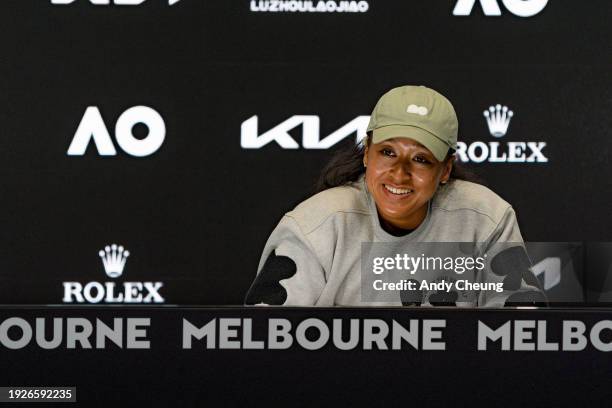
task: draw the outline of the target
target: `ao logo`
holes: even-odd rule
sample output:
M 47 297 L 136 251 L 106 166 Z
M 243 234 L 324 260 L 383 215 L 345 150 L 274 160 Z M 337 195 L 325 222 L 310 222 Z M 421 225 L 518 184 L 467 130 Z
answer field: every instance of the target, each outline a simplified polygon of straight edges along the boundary
M 165 139 L 166 129 L 164 121 L 160 114 L 152 108 L 145 106 L 136 106 L 126 110 L 118 119 L 115 126 L 115 137 L 118 145 L 125 152 L 136 157 L 144 157 L 152 154 L 160 148 Z M 107 128 L 97 106 L 89 106 L 86 110 L 66 154 L 72 156 L 83 156 L 92 138 L 99 153 L 102 156 L 115 156 L 117 153 Z M 138 122 L 148 126 L 149 134 L 143 139 L 138 139 L 133 136 L 132 129 Z
M 519 17 L 531 17 L 539 13 L 544 9 L 548 2 L 548 0 L 501 0 L 507 10 Z M 452 14 L 458 16 L 466 16 L 470 15 L 477 0 L 458 0 Z M 478 0 L 481 6 L 485 15 L 490 16 L 501 16 L 501 10 L 498 4 L 497 0 Z

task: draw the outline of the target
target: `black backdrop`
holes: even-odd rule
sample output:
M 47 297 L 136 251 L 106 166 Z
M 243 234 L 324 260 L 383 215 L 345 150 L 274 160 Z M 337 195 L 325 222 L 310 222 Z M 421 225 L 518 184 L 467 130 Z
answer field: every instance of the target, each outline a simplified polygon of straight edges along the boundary
M 540 13 L 527 19 L 515 16 L 498 0 L 502 16 L 485 16 L 478 0 L 470 16 L 452 16 L 456 1 L 369 1 L 366 13 L 253 12 L 249 0 L 182 0 L 171 6 L 164 0 L 148 0 L 139 5 L 95 5 L 86 0 L 60 5 L 47 0 L 4 0 L 0 6 L 1 190 L 0 303 L 62 303 L 64 281 L 108 281 L 97 251 L 114 242 L 131 251 L 120 281 L 162 281 L 166 303 L 239 304 L 254 276 L 263 244 L 283 213 L 308 196 L 319 171 L 334 150 L 354 142 L 355 134 L 330 149 L 284 149 L 274 141 L 258 149 L 241 148 L 241 123 L 257 114 L 259 135 L 295 115 L 318 115 L 321 139 L 358 116 L 369 114 L 378 97 L 390 88 L 405 84 L 425 84 L 443 93 L 454 103 L 460 120 L 460 140 L 467 142 L 545 142 L 546 163 L 466 163 L 484 177 L 490 187 L 515 206 L 524 238 L 531 241 L 612 241 L 610 136 L 612 104 L 610 1 L 550 1 Z M 115 122 L 125 110 L 141 105 L 153 108 L 164 120 L 167 135 L 160 149 L 147 157 L 134 157 L 120 149 L 114 135 Z M 69 156 L 66 152 L 88 106 L 98 107 L 118 154 L 102 157 L 92 142 L 83 156 Z M 499 103 L 514 111 L 507 134 L 498 140 L 490 135 L 482 110 Z M 132 131 L 137 139 L 147 136 L 147 126 L 137 124 Z M 290 134 L 301 147 L 302 128 L 297 126 Z

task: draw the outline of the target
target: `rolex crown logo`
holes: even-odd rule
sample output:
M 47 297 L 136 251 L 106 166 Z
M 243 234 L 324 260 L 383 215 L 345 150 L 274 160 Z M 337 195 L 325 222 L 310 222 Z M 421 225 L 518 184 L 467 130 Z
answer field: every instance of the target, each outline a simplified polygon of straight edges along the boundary
M 489 107 L 489 109 L 484 111 L 483 113 L 487 121 L 488 127 L 491 135 L 495 137 L 502 137 L 506 135 L 509 125 L 511 119 L 513 115 L 513 111 L 509 110 L 507 106 L 503 106 L 499 104 L 495 105 Z
M 123 246 L 113 244 L 109 246 L 105 246 L 104 250 L 99 250 L 99 256 L 101 257 L 106 274 L 111 278 L 115 278 L 120 276 L 123 272 L 127 258 L 130 254 L 129 251 L 125 250 Z

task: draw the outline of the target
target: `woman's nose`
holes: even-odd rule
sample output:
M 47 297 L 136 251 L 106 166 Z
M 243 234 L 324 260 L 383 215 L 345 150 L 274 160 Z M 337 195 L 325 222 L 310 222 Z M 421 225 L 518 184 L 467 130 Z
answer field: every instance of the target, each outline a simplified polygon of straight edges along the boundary
M 394 179 L 400 185 L 402 181 L 409 180 L 411 177 L 412 167 L 410 163 L 406 163 L 398 162 L 392 167 L 391 172 Z

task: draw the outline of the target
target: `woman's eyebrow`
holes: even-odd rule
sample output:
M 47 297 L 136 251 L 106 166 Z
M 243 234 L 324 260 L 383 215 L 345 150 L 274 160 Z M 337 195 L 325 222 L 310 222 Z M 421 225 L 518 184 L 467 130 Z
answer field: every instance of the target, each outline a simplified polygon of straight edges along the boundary
M 416 143 L 410 144 L 408 147 L 409 150 L 416 150 L 424 153 L 431 154 L 431 153 L 426 147 L 421 144 L 417 142 Z M 388 141 L 384 141 L 379 144 L 379 148 L 390 148 L 398 150 L 403 150 L 402 146 Z
M 395 146 L 393 144 L 385 142 L 384 142 L 379 145 L 379 148 L 384 148 L 388 147 L 391 148 L 395 148 Z
M 430 152 L 425 146 L 418 144 L 413 144 L 408 147 L 409 150 L 415 150 L 421 152 L 429 153 Z

